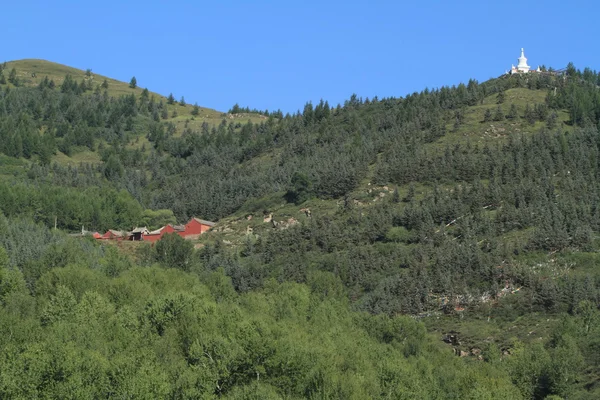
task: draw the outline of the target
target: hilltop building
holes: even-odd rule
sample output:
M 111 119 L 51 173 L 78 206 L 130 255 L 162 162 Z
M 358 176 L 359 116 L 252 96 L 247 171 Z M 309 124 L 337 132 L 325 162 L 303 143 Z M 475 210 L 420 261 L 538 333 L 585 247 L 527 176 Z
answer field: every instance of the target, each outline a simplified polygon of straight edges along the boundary
M 521 48 L 521 54 L 519 58 L 518 59 L 518 64 L 516 67 L 512 64 L 510 72 L 506 72 L 512 74 L 524 73 L 535 72 L 539 72 L 541 71 L 539 65 L 536 70 L 532 71 L 531 72 L 531 68 L 527 63 L 527 59 L 524 54 L 524 50 L 525 49 Z

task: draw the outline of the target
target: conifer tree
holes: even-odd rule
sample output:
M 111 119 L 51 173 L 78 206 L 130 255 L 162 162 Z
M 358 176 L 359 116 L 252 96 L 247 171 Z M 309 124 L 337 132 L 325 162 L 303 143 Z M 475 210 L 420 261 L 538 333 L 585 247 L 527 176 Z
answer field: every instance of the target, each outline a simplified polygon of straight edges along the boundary
M 399 203 L 401 199 L 400 198 L 398 187 L 396 187 L 392 195 L 392 201 L 395 203 Z
M 144 88 L 140 96 L 141 99 L 144 100 L 149 100 L 149 92 L 147 88 Z
M 505 117 L 504 118 L 504 114 L 501 105 L 498 105 L 498 106 L 494 115 L 494 121 L 503 121 Z
M 509 112 L 507 115 L 507 118 L 513 120 L 517 118 L 518 118 L 518 111 L 516 106 L 513 102 L 510 107 Z
M 556 126 L 558 115 L 554 111 L 550 113 L 549 113 L 546 119 L 546 125 L 548 129 L 554 129 Z
M 9 74 L 8 81 L 9 82 L 15 86 L 19 86 L 16 69 L 13 67 L 10 72 Z
M 529 104 L 529 102 L 526 106 L 524 113 L 524 117 L 527 122 L 532 125 L 534 125 L 536 120 L 536 116 L 534 112 L 531 108 Z
M 199 104 L 195 103 L 192 109 L 191 113 L 194 117 L 195 116 L 199 115 L 199 110 L 200 110 L 198 105 Z
M 502 90 L 498 92 L 496 99 L 497 104 L 501 104 L 504 103 L 505 99 L 505 94 L 504 90 Z
M 486 109 L 484 115 L 484 122 L 488 122 L 492 121 L 492 113 L 490 109 Z

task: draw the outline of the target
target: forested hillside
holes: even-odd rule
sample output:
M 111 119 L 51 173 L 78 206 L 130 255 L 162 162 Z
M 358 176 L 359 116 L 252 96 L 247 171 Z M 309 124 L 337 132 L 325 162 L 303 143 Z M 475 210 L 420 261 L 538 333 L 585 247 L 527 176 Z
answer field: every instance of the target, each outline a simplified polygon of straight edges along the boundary
M 294 115 L 235 107 L 216 122 L 202 119 L 195 109 L 141 90 L 121 94 L 72 76 L 24 82 L 15 65 L 0 69 L 0 341 L 0 397 L 15 398 L 145 398 L 454 398 L 458 399 L 561 398 L 591 399 L 600 396 L 600 239 L 600 75 L 590 69 L 578 70 L 571 64 L 564 74 L 532 73 L 427 90 L 402 97 L 364 99 L 354 95 L 342 105 L 308 103 Z M 153 247 L 143 243 L 120 247 L 66 234 L 83 229 L 102 231 L 111 228 L 156 227 L 195 216 L 216 221 L 218 225 L 195 244 L 170 234 Z M 187 109 L 183 119 L 172 111 Z

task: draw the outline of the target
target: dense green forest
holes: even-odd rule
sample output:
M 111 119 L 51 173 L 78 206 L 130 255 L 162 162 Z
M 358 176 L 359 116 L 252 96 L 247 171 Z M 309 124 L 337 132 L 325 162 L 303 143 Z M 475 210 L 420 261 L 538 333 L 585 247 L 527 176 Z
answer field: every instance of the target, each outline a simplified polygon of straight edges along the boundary
M 224 118 L 220 124 L 178 127 L 171 120 L 174 105 L 148 94 L 111 96 L 103 85 L 66 76 L 59 85 L 46 78 L 34 86 L 23 83 L 9 64 L 0 70 L 0 394 L 4 398 L 421 398 L 492 399 L 597 398 L 600 394 L 600 239 L 600 74 L 587 68 L 583 72 L 570 65 L 564 74 L 532 73 L 427 90 L 398 98 L 364 99 L 354 95 L 342 105 L 308 103 L 294 115 L 235 107 L 232 112 L 260 113 L 261 123 Z M 130 229 L 141 224 L 153 228 L 195 216 L 219 222 L 197 245 L 169 234 L 156 244 L 119 247 L 67 234 L 82 230 Z M 66 162 L 82 154 L 96 154 L 99 162 Z

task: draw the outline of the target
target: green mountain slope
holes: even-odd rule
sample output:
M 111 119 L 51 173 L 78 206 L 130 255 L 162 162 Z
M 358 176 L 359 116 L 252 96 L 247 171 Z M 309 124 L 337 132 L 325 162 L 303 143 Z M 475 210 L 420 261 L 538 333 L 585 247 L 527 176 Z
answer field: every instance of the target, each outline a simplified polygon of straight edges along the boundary
M 411 388 L 386 366 L 389 359 L 381 355 L 364 361 L 365 371 L 378 364 L 379 368 L 352 390 L 363 397 L 447 398 L 446 376 L 426 373 L 450 362 L 434 354 L 460 355 L 451 362 L 466 368 L 475 365 L 480 375 L 461 374 L 455 398 L 545 398 L 551 395 L 591 398 L 598 394 L 598 344 L 600 277 L 597 261 L 600 226 L 600 139 L 600 75 L 590 70 L 578 71 L 571 65 L 563 76 L 549 73 L 508 76 L 385 99 L 352 97 L 341 106 L 308 103 L 296 116 L 275 114 L 242 124 L 234 119 L 179 128 L 160 115 L 169 107 L 137 92 L 111 98 L 109 91 L 80 90 L 68 81 L 54 87 L 3 84 L 0 94 L 0 206 L 5 217 L 0 228 L 0 243 L 7 251 L 6 265 L 17 288 L 28 288 L 20 293 L 45 306 L 27 314 L 54 338 L 53 315 L 62 329 L 74 320 L 63 312 L 65 303 L 84 307 L 92 291 L 110 300 L 101 300 L 108 314 L 119 320 L 118 309 L 137 322 L 130 329 L 141 337 L 122 339 L 131 343 L 152 343 L 151 355 L 171 362 L 166 371 L 203 371 L 203 383 L 160 387 L 170 395 L 195 385 L 203 393 L 243 397 L 260 378 L 262 391 L 274 397 L 350 397 L 341 389 L 357 376 L 342 372 L 357 360 L 349 358 L 343 343 L 356 340 L 377 353 L 388 346 L 402 351 L 391 356 L 417 362 L 415 381 L 434 379 L 430 392 L 422 392 L 421 384 Z M 120 253 L 92 241 L 69 239 L 47 230 L 56 223 L 63 230 L 123 228 L 144 224 L 152 228 L 194 216 L 218 221 L 216 227 L 193 245 L 176 236 L 151 246 L 133 243 Z M 228 343 L 217 343 L 178 315 L 204 320 L 206 311 L 193 304 L 206 289 L 212 293 L 204 301 L 220 303 L 247 322 L 248 336 L 227 336 Z M 130 274 L 150 273 L 156 277 L 171 267 L 208 287 L 175 285 L 180 295 L 157 299 L 152 291 L 128 281 Z M 317 354 L 342 359 L 339 363 L 320 362 L 313 372 L 302 361 L 307 354 L 297 353 L 299 365 L 278 365 L 278 355 L 296 360 L 288 350 L 314 340 L 332 341 Z M 357 335 L 316 339 L 311 321 L 321 318 L 331 321 L 334 330 Z M 279 321 L 295 318 L 312 326 L 292 337 L 279 330 Z M 264 337 L 281 338 L 281 348 L 266 348 L 251 335 L 259 330 Z M 266 305 L 271 303 L 274 320 L 259 322 L 254 319 Z M 66 167 L 59 161 L 60 151 L 72 159 L 82 154 L 81 164 Z M 318 305 L 331 299 L 341 308 L 320 312 Z M 117 360 L 104 355 L 105 376 Z M 416 340 L 427 327 L 429 343 Z M 69 280 L 68 275 L 89 274 L 87 279 Z M 376 341 L 366 344 L 363 329 Z M 161 363 L 143 367 L 159 372 Z M 16 361 L 28 353 L 16 350 Z M 334 318 L 348 312 L 348 320 Z M 21 240 L 27 233 L 36 240 Z
M 89 87 L 90 92 L 100 87 L 102 91 L 106 90 L 108 96 L 116 98 L 129 95 L 141 96 L 144 90 L 143 85 L 132 89 L 129 83 L 119 81 L 96 73 L 91 70 L 85 71 L 49 61 L 36 59 L 26 59 L 6 62 L 4 66 L 4 74 L 7 79 L 14 68 L 18 85 L 26 87 L 37 87 L 46 78 L 50 80 L 59 88 L 68 74 L 78 83 L 85 82 Z M 148 92 L 148 95 L 157 101 L 165 103 L 165 114 L 161 115 L 162 119 L 175 125 L 175 135 L 181 135 L 186 128 L 200 130 L 204 123 L 213 126 L 220 124 L 224 118 L 230 118 L 245 123 L 249 120 L 256 122 L 261 121 L 264 117 L 254 114 L 239 114 L 227 116 L 223 112 L 204 107 L 199 107 L 194 112 L 194 105 L 187 103 L 183 105 L 179 103 L 179 98 L 175 99 L 174 104 L 168 104 L 168 95 Z M 68 155 L 58 153 L 55 161 L 65 164 L 77 164 L 81 162 L 99 162 L 100 158 L 93 152 L 82 149 L 78 154 Z M 137 148 L 148 142 L 141 138 L 130 145 Z M 14 87 L 13 83 L 7 82 L 8 87 Z M 106 82 L 106 87 L 102 85 Z

